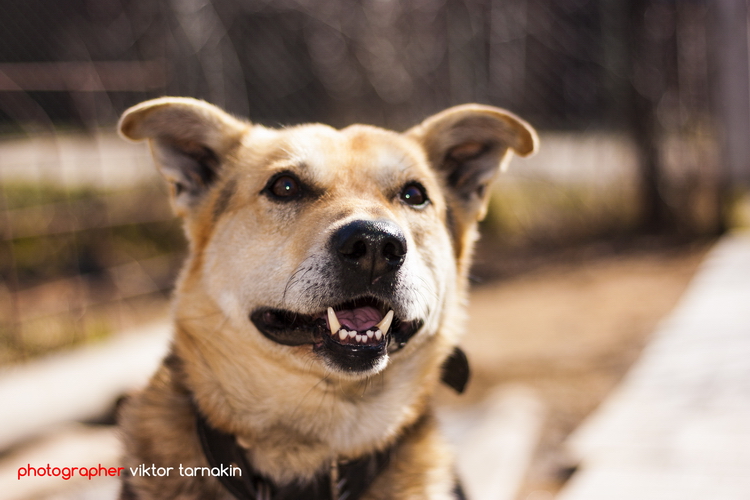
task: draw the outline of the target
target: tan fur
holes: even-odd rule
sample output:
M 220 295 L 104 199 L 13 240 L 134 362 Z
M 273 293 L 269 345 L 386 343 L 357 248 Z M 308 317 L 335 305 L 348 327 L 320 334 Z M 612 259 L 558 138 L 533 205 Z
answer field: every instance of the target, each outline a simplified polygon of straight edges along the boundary
M 172 188 L 174 209 L 183 217 L 191 249 L 174 295 L 175 331 L 171 354 L 146 389 L 127 404 L 121 417 L 126 449 L 125 465 L 206 466 L 194 425 L 192 400 L 213 426 L 238 437 L 254 467 L 278 483 L 310 478 L 339 458 L 356 458 L 399 442 L 392 461 L 367 494 L 366 499 L 449 499 L 453 485 L 452 458 L 440 437 L 431 414 L 431 397 L 440 377 L 440 367 L 459 339 L 467 290 L 467 272 L 478 219 L 487 211 L 487 185 L 513 151 L 523 156 L 533 153 L 538 142 L 532 128 L 512 114 L 489 106 L 467 105 L 448 109 L 403 134 L 363 125 L 338 130 L 317 124 L 272 130 L 237 119 L 204 102 L 185 98 L 162 98 L 137 105 L 124 113 L 119 130 L 129 140 L 149 139 L 157 164 Z M 424 320 L 424 325 L 406 345 L 365 373 L 343 371 L 306 345 L 292 346 L 277 343 L 262 335 L 247 316 L 255 307 L 264 306 L 287 309 L 306 315 L 317 315 L 331 304 L 324 270 L 331 263 L 326 244 L 331 234 L 351 220 L 392 220 L 403 232 L 408 248 L 393 301 L 401 302 L 405 317 Z M 233 498 L 212 478 L 194 479 L 173 475 L 163 478 L 129 478 L 129 488 L 139 500 L 166 498 Z M 271 176 L 288 170 L 315 188 L 315 195 L 298 203 L 276 203 L 263 192 Z M 419 181 L 431 200 L 423 210 L 408 206 L 398 197 L 404 184 Z

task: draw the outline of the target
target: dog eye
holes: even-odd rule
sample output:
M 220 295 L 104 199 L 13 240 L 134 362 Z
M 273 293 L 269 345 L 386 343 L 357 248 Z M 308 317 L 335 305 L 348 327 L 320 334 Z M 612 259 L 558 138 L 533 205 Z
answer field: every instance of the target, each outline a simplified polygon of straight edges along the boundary
M 267 189 L 270 194 L 279 199 L 290 199 L 298 197 L 302 191 L 299 180 L 290 175 L 281 175 L 271 180 Z
M 421 185 L 417 183 L 410 183 L 405 186 L 402 191 L 400 197 L 403 202 L 411 206 L 420 207 L 426 204 L 429 200 L 427 196 L 425 188 Z

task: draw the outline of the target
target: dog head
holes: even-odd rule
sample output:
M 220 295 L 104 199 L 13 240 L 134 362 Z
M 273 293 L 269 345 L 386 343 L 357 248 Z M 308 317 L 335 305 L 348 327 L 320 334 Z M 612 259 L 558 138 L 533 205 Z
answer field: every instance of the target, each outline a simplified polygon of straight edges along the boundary
M 402 134 L 361 124 L 338 130 L 317 123 L 274 130 L 236 119 L 208 103 L 186 98 L 161 98 L 129 108 L 120 121 L 120 134 L 131 140 L 149 139 L 159 169 L 170 185 L 173 207 L 183 217 L 192 252 L 178 286 L 193 303 L 214 302 L 222 317 L 254 347 L 290 358 L 306 369 L 356 379 L 379 373 L 406 351 L 443 333 L 446 316 L 455 316 L 450 308 L 462 301 L 468 264 L 478 221 L 486 214 L 489 184 L 514 151 L 523 157 L 534 152 L 538 140 L 531 126 L 506 111 L 487 106 L 467 105 L 450 108 Z

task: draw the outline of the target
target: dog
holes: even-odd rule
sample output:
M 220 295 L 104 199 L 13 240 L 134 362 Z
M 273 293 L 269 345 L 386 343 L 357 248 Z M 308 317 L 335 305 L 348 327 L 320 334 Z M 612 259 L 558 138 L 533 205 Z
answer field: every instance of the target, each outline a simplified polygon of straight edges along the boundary
M 184 499 L 344 500 L 463 499 L 450 451 L 437 428 L 431 401 L 441 380 L 461 391 L 469 368 L 457 347 L 463 324 L 472 249 L 477 236 L 477 223 L 487 212 L 490 182 L 515 154 L 526 157 L 537 150 L 537 134 L 527 122 L 500 108 L 474 104 L 452 107 L 401 133 L 358 124 L 338 130 L 318 123 L 273 129 L 241 120 L 202 100 L 166 97 L 140 103 L 123 113 L 118 132 L 129 141 L 148 141 L 159 170 L 169 184 L 173 209 L 183 218 L 190 251 L 176 285 L 173 299 L 174 333 L 169 353 L 147 387 L 124 403 L 119 419 L 125 448 L 121 500 Z

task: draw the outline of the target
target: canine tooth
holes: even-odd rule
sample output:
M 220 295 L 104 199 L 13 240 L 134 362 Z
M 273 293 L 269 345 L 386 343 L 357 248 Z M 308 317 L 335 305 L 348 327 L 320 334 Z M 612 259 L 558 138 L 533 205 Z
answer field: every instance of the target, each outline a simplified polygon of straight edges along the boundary
M 341 340 L 345 340 L 347 338 L 348 334 L 348 333 L 345 329 L 341 329 L 338 333 L 339 337 Z
M 357 333 L 356 331 L 350 331 L 348 334 L 350 338 L 355 338 Z
M 383 335 L 382 333 L 379 329 L 374 332 L 374 337 L 375 335 L 376 340 L 380 341 Z
M 341 328 L 340 322 L 339 322 L 335 313 L 332 307 L 328 307 L 327 312 L 328 313 L 329 325 L 332 335 L 335 335 Z
M 393 310 L 389 310 L 389 311 L 383 319 L 376 327 L 383 332 L 383 334 L 387 333 L 391 325 L 393 318 L 394 314 Z

